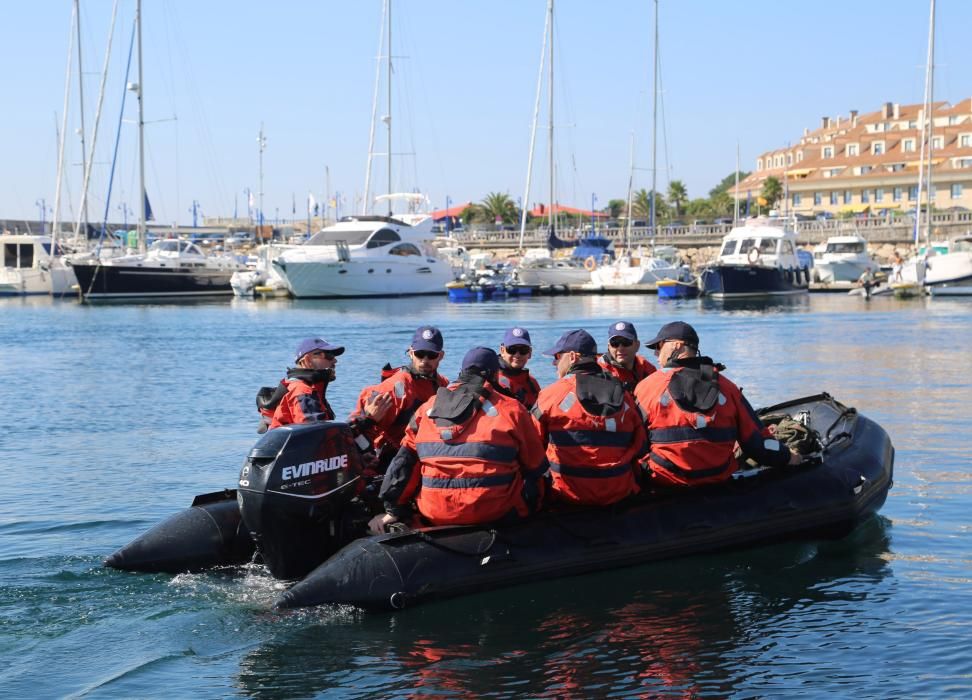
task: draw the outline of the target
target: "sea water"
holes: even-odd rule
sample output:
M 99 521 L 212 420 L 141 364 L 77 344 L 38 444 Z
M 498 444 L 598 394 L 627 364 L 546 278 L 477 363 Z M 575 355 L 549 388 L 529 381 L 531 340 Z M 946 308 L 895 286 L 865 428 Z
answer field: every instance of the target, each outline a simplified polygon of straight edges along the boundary
M 159 697 L 216 696 L 369 697 L 433 694 L 442 697 L 551 697 L 708 696 L 967 697 L 972 691 L 972 588 L 970 405 L 972 401 L 972 299 L 899 300 L 818 295 L 777 303 L 666 302 L 650 296 L 573 296 L 466 305 L 422 299 L 83 306 L 44 299 L 0 300 L 0 385 L 5 422 L 0 441 L 0 697 Z M 138 575 L 102 569 L 103 558 L 200 494 L 233 486 L 246 453 L 256 438 L 255 391 L 280 381 L 301 337 L 318 336 L 346 346 L 328 396 L 339 416 L 348 413 L 361 386 L 376 382 L 383 363 L 399 364 L 416 326 L 439 325 L 445 337 L 444 374 L 455 377 L 462 354 L 474 344 L 496 346 L 513 323 L 529 328 L 537 351 L 529 366 L 543 385 L 554 379 L 554 367 L 540 353 L 568 328 L 586 327 L 603 347 L 611 321 L 631 320 L 645 339 L 668 320 L 685 319 L 701 334 L 703 352 L 720 361 L 756 406 L 826 391 L 885 426 L 896 448 L 895 484 L 881 513 L 842 541 L 793 543 L 697 557 L 504 589 L 384 615 L 328 606 L 280 613 L 270 607 L 281 588 L 258 567 L 231 574 Z

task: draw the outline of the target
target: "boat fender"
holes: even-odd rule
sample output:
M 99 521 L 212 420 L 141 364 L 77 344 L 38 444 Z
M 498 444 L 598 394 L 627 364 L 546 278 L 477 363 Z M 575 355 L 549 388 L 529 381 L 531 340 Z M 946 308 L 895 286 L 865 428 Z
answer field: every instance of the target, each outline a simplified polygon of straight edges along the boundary
M 747 254 L 747 259 L 751 265 L 755 265 L 759 261 L 761 254 L 759 248 L 751 248 Z
M 587 257 L 584 261 L 584 266 L 585 270 L 589 271 L 593 271 L 597 266 L 597 262 L 593 255 Z
M 589 413 L 600 416 L 610 416 L 620 410 L 624 403 L 625 392 L 622 384 L 612 377 L 584 374 L 576 374 L 576 390 L 577 398 L 585 410 Z

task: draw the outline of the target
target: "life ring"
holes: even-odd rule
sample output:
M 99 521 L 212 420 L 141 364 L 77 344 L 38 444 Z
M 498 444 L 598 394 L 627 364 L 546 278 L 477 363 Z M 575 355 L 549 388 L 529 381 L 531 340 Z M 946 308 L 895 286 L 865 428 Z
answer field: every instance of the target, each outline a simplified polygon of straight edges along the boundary
M 749 250 L 747 254 L 747 259 L 750 264 L 754 265 L 760 260 L 761 254 L 759 248 L 754 247 Z
M 595 259 L 593 255 L 587 257 L 584 261 L 584 267 L 588 272 L 592 271 L 596 268 L 597 264 Z

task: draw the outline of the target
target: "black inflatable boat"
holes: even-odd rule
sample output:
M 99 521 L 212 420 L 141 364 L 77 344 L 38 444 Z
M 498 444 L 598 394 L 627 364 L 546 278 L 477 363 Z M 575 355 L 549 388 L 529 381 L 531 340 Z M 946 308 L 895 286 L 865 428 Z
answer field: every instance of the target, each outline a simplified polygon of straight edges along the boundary
M 438 527 L 374 536 L 364 534 L 370 511 L 358 475 L 357 454 L 346 426 L 338 423 L 307 424 L 270 431 L 255 445 L 243 467 L 238 489 L 198 497 L 189 509 L 166 520 L 108 558 L 106 566 L 133 571 L 176 573 L 249 562 L 256 553 L 275 577 L 300 580 L 279 597 L 276 606 L 283 608 L 335 603 L 394 610 L 419 602 L 527 582 L 787 539 L 843 537 L 882 506 L 892 482 L 894 448 L 882 427 L 823 393 L 769 407 L 762 414 L 786 414 L 808 428 L 820 453 L 818 461 L 798 467 L 746 469 L 729 483 L 675 492 L 649 494 L 609 508 L 544 512 L 523 523 L 507 527 Z

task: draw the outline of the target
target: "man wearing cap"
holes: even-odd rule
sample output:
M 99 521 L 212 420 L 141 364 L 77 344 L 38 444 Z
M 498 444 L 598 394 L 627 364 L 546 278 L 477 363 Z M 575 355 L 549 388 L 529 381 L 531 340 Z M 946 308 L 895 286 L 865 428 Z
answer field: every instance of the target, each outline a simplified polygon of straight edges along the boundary
M 500 391 L 516 399 L 528 409 L 534 405 L 540 390 L 539 384 L 526 367 L 532 355 L 532 346 L 529 332 L 524 328 L 516 326 L 507 330 L 499 350 L 499 371 L 496 376 L 497 386 Z
M 349 423 L 358 435 L 357 440 L 360 449 L 365 450 L 373 448 L 378 456 L 378 470 L 382 473 L 397 452 L 409 421 L 417 408 L 423 403 L 435 395 L 437 388 L 448 385 L 448 380 L 436 371 L 444 355 L 442 333 L 434 326 L 422 326 L 415 331 L 408 352 L 410 363 L 399 368 L 376 386 L 366 388 L 359 396 L 356 407 L 349 417 Z M 380 395 L 388 396 L 391 401 L 390 409 L 377 420 L 366 412 L 367 402 Z
M 617 321 L 609 326 L 608 341 L 608 352 L 599 356 L 598 361 L 601 367 L 620 381 L 627 392 L 633 393 L 635 386 L 643 379 L 656 371 L 655 367 L 643 357 L 637 354 L 640 347 L 636 329 L 632 323 L 625 321 Z
M 553 356 L 560 379 L 542 390 L 533 411 L 547 444 L 546 453 L 551 474 L 553 495 L 556 500 L 579 505 L 610 505 L 638 492 L 639 459 L 645 444 L 644 427 L 633 400 L 616 378 L 604 372 L 598 364 L 596 341 L 585 330 L 566 331 L 553 347 L 543 353 Z
M 644 416 L 649 440 L 649 451 L 646 466 L 651 473 L 653 484 L 665 486 L 691 486 L 728 480 L 738 467 L 735 452 L 737 442 L 746 455 L 763 465 L 776 466 L 801 463 L 802 458 L 772 437 L 738 387 L 720 373 L 725 367 L 698 353 L 699 338 L 693 327 L 683 322 L 673 322 L 663 326 L 647 346 L 655 350 L 661 370 L 639 383 L 635 390 L 635 398 Z
M 326 398 L 326 390 L 328 385 L 335 377 L 337 358 L 345 349 L 320 338 L 307 338 L 298 343 L 295 359 L 295 367 L 288 370 L 284 383 L 288 391 L 274 409 L 270 430 L 287 424 L 334 420 L 334 414 Z
M 536 422 L 519 402 L 495 390 L 495 376 L 499 369 L 498 356 L 491 348 L 476 347 L 464 356 L 460 375 L 455 383 L 441 389 L 415 413 L 405 433 L 401 447 L 387 470 L 380 493 L 386 512 L 374 517 L 369 524 L 372 531 L 381 533 L 393 522 L 410 519 L 413 501 L 422 518 L 431 525 L 471 525 L 512 521 L 528 516 L 538 505 L 543 472 L 546 468 L 543 445 Z

